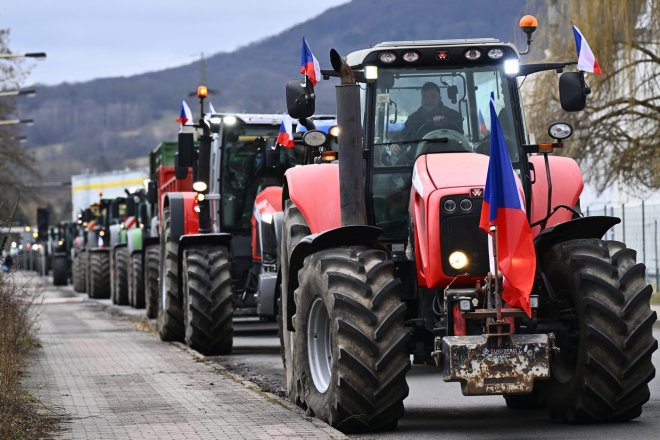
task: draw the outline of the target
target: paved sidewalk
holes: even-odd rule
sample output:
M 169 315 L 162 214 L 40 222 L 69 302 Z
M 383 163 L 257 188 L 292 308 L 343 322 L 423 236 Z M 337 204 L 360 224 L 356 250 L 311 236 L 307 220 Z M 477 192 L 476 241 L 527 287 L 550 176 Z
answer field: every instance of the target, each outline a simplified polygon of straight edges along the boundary
M 274 396 L 260 391 L 253 385 L 242 381 L 218 367 L 173 344 L 162 343 L 155 335 L 136 330 L 135 322 L 111 316 L 96 303 L 88 301 L 75 302 L 77 295 L 69 288 L 46 287 L 44 305 L 40 306 L 39 335 L 43 347 L 34 356 L 24 382 L 47 407 L 64 416 L 62 438 L 87 439 L 152 439 L 212 439 L 296 439 L 345 438 L 342 434 L 326 425 L 303 414 Z M 69 297 L 71 301 L 48 300 Z

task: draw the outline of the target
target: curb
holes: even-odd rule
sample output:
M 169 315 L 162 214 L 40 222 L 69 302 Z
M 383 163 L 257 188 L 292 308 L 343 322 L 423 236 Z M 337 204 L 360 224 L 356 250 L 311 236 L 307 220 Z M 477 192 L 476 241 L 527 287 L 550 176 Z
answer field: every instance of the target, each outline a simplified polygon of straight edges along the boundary
M 168 343 L 187 353 L 192 357 L 199 361 L 211 366 L 215 371 L 241 385 L 248 390 L 257 393 L 265 399 L 286 409 L 297 414 L 335 439 L 340 440 L 346 440 L 350 438 L 319 419 L 307 415 L 302 409 L 288 401 L 264 389 L 255 383 L 237 374 L 230 371 L 224 366 L 212 360 L 178 341 Z M 119 306 L 109 303 L 108 300 L 89 299 L 86 294 L 77 294 L 86 298 L 81 301 L 95 305 L 115 316 L 120 316 L 138 324 L 145 325 L 146 329 L 139 329 L 150 333 L 157 334 L 157 324 L 155 319 L 148 319 L 144 313 L 127 313 L 128 310 L 137 310 L 127 306 Z

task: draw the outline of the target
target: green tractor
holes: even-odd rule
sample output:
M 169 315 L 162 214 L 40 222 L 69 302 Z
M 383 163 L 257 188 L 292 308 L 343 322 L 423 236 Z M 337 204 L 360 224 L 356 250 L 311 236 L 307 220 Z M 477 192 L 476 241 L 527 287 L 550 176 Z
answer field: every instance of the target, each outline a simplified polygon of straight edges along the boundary
M 76 222 L 68 221 L 70 222 L 61 222 L 50 230 L 49 239 L 49 246 L 51 250 L 51 264 L 53 280 L 53 285 L 58 286 L 67 285 L 72 275 L 72 252 L 74 240 L 77 234 L 77 226 Z

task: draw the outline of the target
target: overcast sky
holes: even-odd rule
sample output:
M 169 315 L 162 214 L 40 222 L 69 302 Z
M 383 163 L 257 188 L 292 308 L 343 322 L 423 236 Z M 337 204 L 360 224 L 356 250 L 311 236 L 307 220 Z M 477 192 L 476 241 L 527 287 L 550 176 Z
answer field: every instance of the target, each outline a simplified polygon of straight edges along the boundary
M 166 0 L 0 0 L 0 28 L 10 28 L 10 49 L 14 52 L 48 52 L 47 60 L 33 62 L 34 67 L 27 84 L 38 82 L 48 84 L 82 81 L 102 77 L 123 76 L 176 66 L 198 60 L 202 51 L 207 56 L 220 52 L 229 51 L 280 32 L 317 15 L 329 8 L 344 3 L 349 0 L 327 0 L 312 2 L 297 0 L 198 0 L 192 1 Z

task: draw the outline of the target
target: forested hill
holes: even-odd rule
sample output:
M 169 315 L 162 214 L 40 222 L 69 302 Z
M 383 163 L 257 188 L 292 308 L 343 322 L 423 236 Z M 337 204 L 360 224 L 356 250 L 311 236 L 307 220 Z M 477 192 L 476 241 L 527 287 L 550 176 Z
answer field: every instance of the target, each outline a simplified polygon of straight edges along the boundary
M 298 77 L 301 37 L 305 36 L 323 68 L 330 68 L 328 53 L 333 46 L 343 54 L 389 40 L 493 37 L 508 41 L 518 38 L 517 22 L 527 2 L 523 0 L 354 0 L 349 3 L 333 8 L 306 22 L 298 24 L 275 36 L 250 44 L 230 53 L 220 53 L 206 58 L 205 63 L 208 86 L 220 92 L 210 98 L 217 110 L 256 112 L 281 112 L 285 111 L 284 86 L 286 79 Z M 63 178 L 87 168 L 101 171 L 124 167 L 133 158 L 142 157 L 161 140 L 173 138 L 178 130 L 176 122 L 181 99 L 196 89 L 200 76 L 200 62 L 183 66 L 129 77 L 110 78 L 39 88 L 36 99 L 20 100 L 22 117 L 35 119 L 35 125 L 26 129 L 28 147 L 36 149 L 42 168 L 49 180 Z M 318 111 L 334 113 L 334 90 L 327 80 L 318 90 Z M 209 29 L 199 29 L 196 36 L 194 25 L 187 29 L 191 41 L 201 38 L 214 38 Z M 199 110 L 193 98 L 187 98 L 194 112 Z

